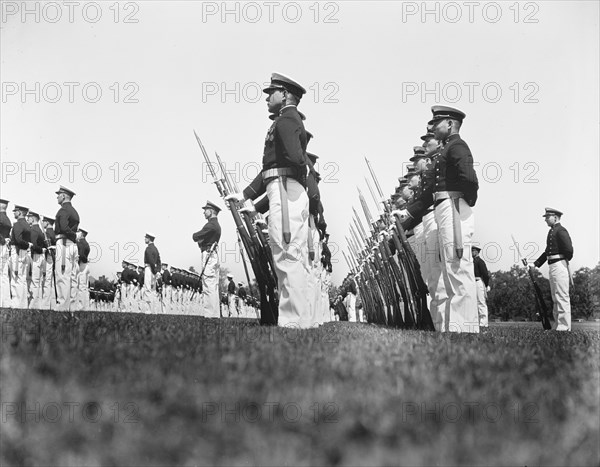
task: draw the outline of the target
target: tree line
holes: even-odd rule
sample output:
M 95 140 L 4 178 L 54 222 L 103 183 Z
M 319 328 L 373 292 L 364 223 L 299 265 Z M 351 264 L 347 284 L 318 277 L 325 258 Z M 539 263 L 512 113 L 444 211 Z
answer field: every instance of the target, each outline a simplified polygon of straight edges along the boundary
M 488 303 L 490 319 L 513 320 L 537 320 L 537 311 L 534 293 L 527 271 L 524 267 L 513 265 L 509 271 L 497 271 L 491 273 L 491 290 L 488 294 Z M 572 319 L 591 319 L 600 317 L 600 263 L 592 269 L 585 266 L 573 272 L 573 284 L 570 290 L 570 295 L 572 311 Z M 549 281 L 536 269 L 533 274 L 539 285 L 549 310 L 553 309 Z

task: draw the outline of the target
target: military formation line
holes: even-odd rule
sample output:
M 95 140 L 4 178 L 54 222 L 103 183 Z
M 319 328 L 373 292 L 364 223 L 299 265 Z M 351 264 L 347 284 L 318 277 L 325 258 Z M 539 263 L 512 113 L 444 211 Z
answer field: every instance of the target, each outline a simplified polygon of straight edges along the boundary
M 459 134 L 466 113 L 448 106 L 433 106 L 421 145 L 415 146 L 394 194 L 386 198 L 369 160 L 365 160 L 371 181 L 365 182 L 377 209 L 373 215 L 362 191 L 358 191 L 360 206 L 353 214 L 346 240 L 349 251 L 343 253 L 350 271 L 333 303 L 329 299 L 332 268 L 324 210 L 319 188 L 320 176 L 315 167 L 318 157 L 306 150 L 313 136 L 305 127 L 306 116 L 297 110 L 306 89 L 287 76 L 273 72 L 269 86 L 264 89 L 270 126 L 265 137 L 261 172 L 241 191 L 225 170 L 218 153 L 212 162 L 198 134 L 193 133 L 217 190 L 234 221 L 248 285 L 255 279 L 257 297 L 252 297 L 260 324 L 310 329 L 332 319 L 330 308 L 335 310 L 336 319 L 374 323 L 408 329 L 476 333 L 487 326 L 486 294 L 490 289 L 489 273 L 473 241 L 475 228 L 474 207 L 478 198 L 479 186 L 471 150 Z M 70 202 L 75 193 L 63 186 L 56 193 L 60 207 L 51 233 L 52 220 L 18 205 L 14 210 L 16 222 L 12 227 L 5 213 L 7 202 L 2 202 L 2 305 L 20 308 L 53 308 L 60 311 L 90 309 L 87 232 L 79 228 L 79 216 Z M 144 268 L 125 264 L 112 305 L 118 310 L 148 312 L 187 313 L 196 310 L 199 315 L 216 318 L 237 311 L 230 286 L 223 301 L 219 291 L 219 259 L 216 252 L 222 229 L 217 219 L 222 207 L 209 201 L 202 207 L 207 224 L 191 238 L 199 247 L 202 268 L 199 275 L 161 265 L 153 234 L 145 234 Z M 547 207 L 543 217 L 550 228 L 545 252 L 530 267 L 539 267 L 548 260 L 553 304 L 554 330 L 571 330 L 569 261 L 574 257 L 570 235 L 560 223 L 561 211 Z M 546 329 L 550 320 L 542 318 Z

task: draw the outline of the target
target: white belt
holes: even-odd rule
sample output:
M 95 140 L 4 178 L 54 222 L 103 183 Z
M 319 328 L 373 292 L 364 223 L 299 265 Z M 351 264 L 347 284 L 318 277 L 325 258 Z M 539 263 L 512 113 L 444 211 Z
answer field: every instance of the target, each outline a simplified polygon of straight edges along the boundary
M 565 259 L 565 256 L 562 254 L 558 254 L 554 255 L 551 255 L 547 257 L 548 260 L 563 259 Z
M 476 277 L 475 280 L 477 281 L 481 281 L 483 280 L 479 277 Z
M 455 191 L 443 191 L 439 192 L 435 192 L 433 195 L 434 202 L 447 199 L 463 198 L 464 196 L 465 195 L 461 192 Z

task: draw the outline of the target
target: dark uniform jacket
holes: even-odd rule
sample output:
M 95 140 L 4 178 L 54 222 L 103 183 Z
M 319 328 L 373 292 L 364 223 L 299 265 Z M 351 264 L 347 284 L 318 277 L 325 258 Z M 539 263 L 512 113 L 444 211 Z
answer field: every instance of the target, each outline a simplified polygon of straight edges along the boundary
M 178 288 L 182 285 L 181 280 L 181 276 L 179 273 L 180 272 L 174 271 L 171 276 L 171 283 L 173 287 Z
M 244 287 L 242 286 L 241 285 L 238 289 L 238 295 L 242 300 L 246 299 L 247 295 L 247 293 Z
M 0 245 L 5 245 L 7 238 L 9 238 L 12 225 L 10 220 L 5 212 L 0 212 Z
M 436 158 L 435 169 L 435 192 L 446 191 L 458 191 L 463 193 L 465 201 L 471 206 L 475 205 L 477 198 L 478 186 L 478 182 L 473 163 L 473 158 L 470 150 L 466 142 L 462 140 L 459 134 L 454 134 L 449 136 L 442 150 L 439 158 Z
M 83 237 L 77 241 L 77 245 L 79 258 L 79 264 L 87 264 L 88 262 L 88 257 L 90 252 L 90 248 L 89 244 L 86 239 Z
M 266 136 L 262 162 L 264 170 L 275 168 L 290 168 L 297 169 L 297 175 L 291 176 L 306 186 L 306 168 L 308 159 L 305 152 L 309 140 L 300 114 L 295 106 L 286 106 L 281 111 L 279 116 L 275 118 Z M 260 172 L 244 191 L 245 198 L 253 200 L 265 192 L 266 188 L 263 178 Z
M 35 224 L 31 226 L 30 235 L 30 240 L 32 244 L 31 251 L 32 254 L 41 254 L 44 252 L 45 242 L 44 234 L 39 225 Z
M 160 270 L 161 266 L 161 262 L 159 253 L 154 243 L 149 243 L 145 249 L 144 258 L 144 263 L 150 266 L 152 274 L 156 274 Z
M 70 202 L 64 202 L 56 215 L 55 224 L 55 231 L 56 235 L 64 235 L 69 240 L 76 242 L 76 232 L 77 232 L 80 220 L 79 215 Z
M 27 250 L 31 241 L 31 227 L 24 218 L 20 218 L 15 223 L 12 228 L 11 235 L 11 244 L 17 248 L 17 254 L 21 250 Z
M 171 274 L 169 270 L 167 269 L 166 269 L 162 271 L 162 280 L 164 285 L 171 285 Z
M 420 222 L 427 209 L 433 205 L 433 195 L 435 187 L 436 170 L 435 167 L 440 156 L 440 153 L 436 153 L 431 157 L 432 162 L 428 166 L 421 174 L 419 187 L 415 192 L 411 201 L 407 204 L 406 209 L 413 218 L 413 222 L 402 226 L 406 229 L 412 228 Z
M 564 255 L 566 260 L 569 261 L 573 258 L 573 248 L 571 239 L 568 232 L 561 224 L 557 222 L 550 229 L 547 236 L 547 242 L 546 249 L 538 259 L 533 263 L 537 267 L 542 266 L 546 261 L 548 256 L 561 254 Z M 548 259 L 548 265 L 562 260 L 560 259 Z
M 202 229 L 192 235 L 193 241 L 198 243 L 199 248 L 203 251 L 209 250 L 212 245 L 220 240 L 221 232 L 221 228 L 218 221 L 216 217 L 212 217 L 208 221 Z
M 235 294 L 236 290 L 235 284 L 231 279 L 228 284 L 228 293 L 231 294 Z
M 132 270 L 128 267 L 126 266 L 123 270 L 121 274 L 121 282 L 122 282 L 126 284 L 131 284 L 134 278 L 134 274 Z
M 476 278 L 481 278 L 486 287 L 489 285 L 489 281 L 490 277 L 487 267 L 484 261 L 478 256 L 473 258 L 474 270 Z

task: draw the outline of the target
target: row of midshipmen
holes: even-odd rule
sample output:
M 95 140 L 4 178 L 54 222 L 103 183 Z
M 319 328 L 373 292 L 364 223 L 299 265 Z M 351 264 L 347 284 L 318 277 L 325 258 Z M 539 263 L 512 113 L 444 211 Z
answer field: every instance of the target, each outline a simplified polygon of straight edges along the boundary
M 47 309 L 54 309 L 64 311 L 87 309 L 89 305 L 89 275 L 88 258 L 90 247 L 86 240 L 87 232 L 79 227 L 79 215 L 70 203 L 75 193 L 62 185 L 56 193 L 60 207 L 55 217 L 44 216 L 23 206 L 15 205 L 12 211 L 15 221 L 13 225 L 7 214 L 9 201 L 4 199 L 0 200 L 0 303 L 1 307 Z
M 423 144 L 415 147 L 410 160 L 413 164 L 399 180 L 400 184 L 390 199 L 396 209 L 393 213 L 398 216 L 410 236 L 408 240 L 416 254 L 430 297 L 430 311 L 435 329 L 444 332 L 477 332 L 488 325 L 486 295 L 490 288 L 490 278 L 485 263 L 479 255 L 480 248 L 473 243 L 474 229 L 474 216 L 472 208 L 476 203 L 479 186 L 470 149 L 459 133 L 466 115 L 460 110 L 445 106 L 432 106 L 432 119 L 428 122 L 426 134 L 421 137 Z M 566 229 L 559 224 L 563 212 L 547 207 L 543 216 L 550 228 L 545 251 L 533 265 L 539 267 L 548 259 L 550 266 L 550 282 L 553 298 L 554 330 L 571 330 L 571 319 L 569 293 L 569 262 L 573 256 L 572 242 Z

